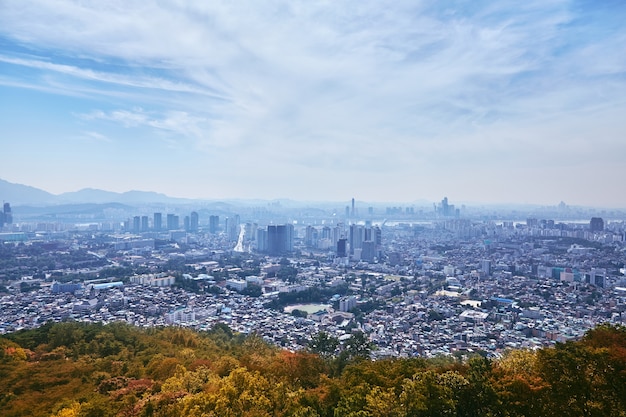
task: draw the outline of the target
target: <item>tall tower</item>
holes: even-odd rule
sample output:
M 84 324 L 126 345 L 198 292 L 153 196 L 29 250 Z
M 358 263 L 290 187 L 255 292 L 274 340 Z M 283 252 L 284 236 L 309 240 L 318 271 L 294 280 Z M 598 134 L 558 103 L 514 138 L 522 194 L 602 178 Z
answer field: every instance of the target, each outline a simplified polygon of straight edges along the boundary
M 193 232 L 197 232 L 199 229 L 199 216 L 197 212 L 193 211 L 190 216 L 190 231 Z
M 286 224 L 284 225 L 268 225 L 267 230 L 267 252 L 272 255 L 279 255 L 293 252 L 294 229 L 292 224 Z
M 11 224 L 13 221 L 12 217 L 12 213 L 10 205 L 7 201 L 3 206 L 3 219 L 4 223 L 9 224 Z
M 604 222 L 602 218 L 596 217 L 592 217 L 590 221 L 590 231 L 594 232 L 597 231 L 603 231 L 604 229 Z
M 209 232 L 213 234 L 217 233 L 217 232 L 219 228 L 219 216 L 215 215 L 211 215 L 209 218 Z
M 178 216 L 174 214 L 167 214 L 167 229 L 170 230 L 178 230 L 179 228 L 179 216 Z
M 160 231 L 162 228 L 162 213 L 158 212 L 155 212 L 153 216 L 153 229 L 156 231 Z
M 348 257 L 347 256 L 347 239 L 345 238 L 340 238 L 337 242 L 336 247 L 336 251 L 337 257 L 342 258 Z
M 352 198 L 351 203 L 351 217 L 354 218 L 356 214 L 355 211 L 355 200 L 356 199 Z
M 132 225 L 133 232 L 140 232 L 141 228 L 141 217 L 139 216 L 134 216 L 133 219 L 133 227 Z

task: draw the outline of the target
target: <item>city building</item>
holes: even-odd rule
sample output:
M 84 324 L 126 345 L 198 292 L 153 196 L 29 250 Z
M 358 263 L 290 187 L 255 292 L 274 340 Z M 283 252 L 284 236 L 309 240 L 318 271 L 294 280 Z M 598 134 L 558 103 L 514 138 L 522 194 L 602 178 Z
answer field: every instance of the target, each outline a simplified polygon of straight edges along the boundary
M 197 232 L 199 229 L 199 216 L 197 212 L 193 211 L 190 216 L 190 224 L 189 231 L 193 232 Z
M 179 229 L 179 216 L 178 216 L 174 214 L 167 214 L 167 229 L 170 230 L 175 230 Z
M 153 215 L 153 228 L 155 231 L 159 231 L 162 230 L 162 214 L 158 212 L 155 212 Z
M 218 232 L 219 228 L 219 216 L 215 215 L 211 215 L 209 218 L 209 231 L 211 234 L 215 234 Z
M 293 252 L 294 229 L 292 224 L 286 224 L 284 225 L 269 225 L 267 228 L 267 252 L 272 255 L 280 255 Z
M 602 218 L 598 217 L 592 217 L 590 221 L 590 231 L 595 232 L 603 231 L 604 229 L 604 221 Z

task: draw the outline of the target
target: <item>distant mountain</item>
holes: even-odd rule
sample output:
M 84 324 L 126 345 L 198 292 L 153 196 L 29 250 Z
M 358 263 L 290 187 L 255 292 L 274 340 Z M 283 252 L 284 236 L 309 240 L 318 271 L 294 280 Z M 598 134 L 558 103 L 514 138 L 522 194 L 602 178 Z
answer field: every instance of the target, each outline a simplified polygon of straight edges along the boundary
M 34 187 L 13 183 L 0 179 L 0 201 L 4 201 L 9 202 L 13 205 L 31 205 L 40 206 L 64 204 L 98 204 L 111 203 L 134 204 L 162 203 L 175 204 L 186 203 L 192 201 L 188 199 L 174 198 L 161 193 L 134 190 L 120 193 L 90 188 L 83 189 L 75 192 L 69 192 L 56 195 Z
M 11 203 L 13 205 L 24 205 L 28 204 L 35 205 L 43 205 L 56 203 L 57 196 L 40 189 L 34 187 L 13 183 L 0 179 L 0 200 Z
M 58 195 L 59 202 L 68 203 L 107 203 L 114 202 L 126 204 L 165 203 L 180 203 L 190 201 L 185 199 L 173 198 L 161 193 L 141 191 L 136 190 L 120 193 L 90 188 L 86 188 L 75 192 L 69 192 Z

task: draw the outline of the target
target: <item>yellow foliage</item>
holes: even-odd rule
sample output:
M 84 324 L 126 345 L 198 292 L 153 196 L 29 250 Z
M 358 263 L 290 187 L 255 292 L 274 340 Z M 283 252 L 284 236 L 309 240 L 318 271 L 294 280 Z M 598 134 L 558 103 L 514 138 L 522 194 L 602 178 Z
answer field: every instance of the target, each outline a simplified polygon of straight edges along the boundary
M 76 402 L 73 402 L 70 406 L 66 407 L 63 408 L 56 413 L 51 416 L 52 417 L 78 417 L 81 411 L 81 407 L 80 403 Z

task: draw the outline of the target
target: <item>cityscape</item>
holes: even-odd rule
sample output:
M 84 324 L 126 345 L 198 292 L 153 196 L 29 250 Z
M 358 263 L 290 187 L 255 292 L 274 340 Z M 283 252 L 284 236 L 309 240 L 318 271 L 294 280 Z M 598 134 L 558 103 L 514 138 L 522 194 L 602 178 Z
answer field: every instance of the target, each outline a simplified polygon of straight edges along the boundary
M 206 331 L 219 322 L 240 333 L 259 335 L 272 344 L 294 351 L 306 349 L 315 334 L 323 332 L 344 342 L 355 332 L 363 332 L 374 347 L 372 357 L 436 357 L 442 355 L 462 356 L 478 352 L 497 358 L 510 347 L 535 349 L 581 338 L 588 330 L 603 323 L 624 324 L 626 305 L 625 247 L 626 215 L 621 211 L 569 207 L 564 203 L 551 207 L 538 207 L 527 213 L 518 208 L 499 213 L 455 204 L 446 198 L 430 206 L 395 206 L 367 205 L 352 198 L 343 207 L 325 203 L 319 209 L 308 205 L 285 207 L 276 201 L 260 206 L 229 206 L 197 201 L 195 209 L 188 203 L 153 212 L 151 207 L 131 206 L 109 210 L 107 205 L 69 206 L 67 214 L 55 213 L 62 221 L 50 221 L 46 208 L 12 207 L 5 201 L 1 218 L 2 266 L 0 270 L 0 333 L 8 333 L 52 322 L 70 321 L 110 323 L 121 321 L 140 327 L 181 326 Z
M 0 414 L 4 417 L 480 417 L 626 416 L 626 139 L 626 1 L 553 0 L 344 2 L 143 0 L 137 1 L 22 0 L 0 2 Z

